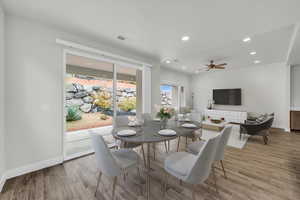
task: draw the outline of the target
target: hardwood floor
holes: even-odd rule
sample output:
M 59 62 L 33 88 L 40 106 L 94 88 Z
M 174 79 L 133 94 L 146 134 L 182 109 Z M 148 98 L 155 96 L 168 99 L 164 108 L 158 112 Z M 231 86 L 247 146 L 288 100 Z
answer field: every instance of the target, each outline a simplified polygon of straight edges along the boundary
M 287 199 L 294 200 L 300 199 L 300 135 L 292 133 L 284 133 L 279 130 L 272 130 L 269 145 L 264 145 L 261 137 L 254 137 L 249 139 L 245 148 L 241 150 L 235 148 L 227 147 L 226 150 L 224 164 L 227 174 L 227 180 L 223 176 L 220 163 L 216 163 L 217 181 L 219 193 L 215 192 L 213 179 L 211 176 L 206 183 L 197 186 L 196 199 L 203 200 L 213 199 L 232 200 L 283 200 Z M 94 196 L 97 180 L 97 172 L 93 154 L 53 167 L 8 180 L 3 191 L 0 195 L 0 200 L 25 199 L 23 200 L 48 199 L 53 199 L 57 200 L 66 199 L 78 200 L 103 199 L 110 200 L 113 180 L 107 177 L 103 176 L 96 198 Z M 127 176 L 126 183 L 121 176 L 116 189 L 115 198 L 119 200 L 130 200 L 145 199 L 145 180 L 139 178 L 135 169 Z M 164 154 L 164 146 L 160 145 L 160 151 L 156 153 L 156 161 L 152 161 L 153 174 L 151 181 L 151 195 L 152 199 L 162 199 L 162 193 L 161 180 L 164 176 L 162 168 Z M 191 186 L 184 183 L 180 185 L 178 180 L 174 178 L 169 178 L 169 184 L 165 199 L 169 200 L 190 199 L 192 198 Z M 173 141 L 171 149 L 176 150 L 176 141 Z M 144 196 L 141 195 L 140 187 L 144 187 Z M 184 147 L 186 141 L 182 140 L 181 149 Z M 146 174 L 142 171 L 142 175 Z

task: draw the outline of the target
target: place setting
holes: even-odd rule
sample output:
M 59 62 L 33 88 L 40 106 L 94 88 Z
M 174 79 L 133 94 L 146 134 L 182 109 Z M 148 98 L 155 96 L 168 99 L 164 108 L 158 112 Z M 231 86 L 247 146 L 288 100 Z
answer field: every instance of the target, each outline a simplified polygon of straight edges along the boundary
M 158 134 L 161 136 L 175 136 L 177 134 L 176 131 L 175 131 L 171 129 L 163 129 L 159 131 L 158 130 Z
M 123 129 L 125 130 L 121 130 L 117 132 L 117 135 L 123 137 L 127 137 L 136 135 L 138 133 L 134 130 L 130 129 Z
M 192 123 L 184 123 L 180 125 L 182 126 L 180 127 L 192 129 L 197 128 L 197 125 L 196 125 Z

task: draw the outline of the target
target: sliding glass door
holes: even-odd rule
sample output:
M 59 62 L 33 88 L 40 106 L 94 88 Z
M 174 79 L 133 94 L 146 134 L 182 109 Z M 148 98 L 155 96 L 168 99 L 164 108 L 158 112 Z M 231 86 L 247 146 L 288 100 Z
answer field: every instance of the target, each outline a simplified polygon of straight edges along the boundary
M 112 144 L 114 141 L 111 135 L 114 117 L 120 115 L 136 117 L 142 112 L 142 69 L 134 66 L 119 65 L 115 63 L 69 53 L 65 58 L 66 62 L 65 87 L 64 95 L 65 115 L 64 153 L 66 160 L 87 154 L 92 152 L 91 141 L 90 142 L 89 130 L 97 133 L 103 135 L 108 144 Z

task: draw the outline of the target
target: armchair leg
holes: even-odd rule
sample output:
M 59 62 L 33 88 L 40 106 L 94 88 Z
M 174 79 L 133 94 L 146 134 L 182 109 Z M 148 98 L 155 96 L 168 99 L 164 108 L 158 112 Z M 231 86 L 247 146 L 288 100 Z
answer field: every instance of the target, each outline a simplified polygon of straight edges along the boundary
M 268 143 L 268 136 L 263 136 L 264 144 L 267 145 Z

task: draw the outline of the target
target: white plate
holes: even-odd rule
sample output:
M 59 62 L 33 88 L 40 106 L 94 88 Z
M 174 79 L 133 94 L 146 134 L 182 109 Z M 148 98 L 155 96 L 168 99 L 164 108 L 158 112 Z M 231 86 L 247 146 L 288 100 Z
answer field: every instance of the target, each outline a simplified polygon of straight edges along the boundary
M 187 118 L 185 119 L 181 119 L 178 121 L 185 122 L 190 122 L 191 120 Z
M 158 133 L 159 135 L 168 136 L 172 136 L 176 135 L 176 132 L 174 130 L 168 129 L 162 129 L 164 130 L 160 130 Z
M 185 123 L 185 124 L 180 125 L 185 128 L 194 128 L 198 127 L 194 124 L 189 123 Z
M 129 136 L 136 135 L 136 131 L 132 130 L 122 130 L 118 132 L 117 135 L 120 136 Z
M 141 125 L 137 122 L 130 122 L 129 121 L 128 126 L 133 127 L 139 126 Z

